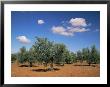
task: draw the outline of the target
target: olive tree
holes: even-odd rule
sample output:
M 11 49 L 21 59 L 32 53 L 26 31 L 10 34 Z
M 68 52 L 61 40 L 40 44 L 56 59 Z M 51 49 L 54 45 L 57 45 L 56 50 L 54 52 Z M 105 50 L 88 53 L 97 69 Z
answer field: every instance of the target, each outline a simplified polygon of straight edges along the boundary
M 82 63 L 83 62 L 83 58 L 82 53 L 79 49 L 79 51 L 77 51 L 77 60 L 78 60 Z
M 12 63 L 16 61 L 17 60 L 17 56 L 14 52 L 12 55 L 11 53 L 11 61 Z
M 77 62 L 76 61 L 76 54 L 74 52 L 70 52 L 71 58 L 71 63 Z
M 55 55 L 56 59 L 55 57 L 55 63 L 61 65 L 59 64 L 63 64 L 64 66 L 65 58 L 64 60 L 65 56 L 64 58 L 64 53 L 66 49 L 66 46 L 63 44 L 55 44 L 55 49 L 54 47 L 55 51 Z
M 23 46 L 21 49 L 20 47 L 20 51 L 17 56 L 19 64 L 20 63 L 25 63 L 27 60 L 27 55 L 26 48 Z
M 68 51 L 67 50 L 64 54 L 66 64 L 71 64 L 72 62 L 72 56 L 70 52 Z
M 49 39 L 45 38 L 42 38 L 36 37 L 36 40 L 34 45 L 33 45 L 35 52 L 37 56 L 36 58 L 39 62 L 43 63 L 43 64 L 46 68 L 48 64 L 50 61 L 53 63 L 53 56 L 51 55 L 52 53 L 51 54 L 52 50 L 51 52 L 52 48 L 52 45 L 53 43 L 47 40 Z
M 35 51 L 33 47 L 32 46 L 29 50 L 28 52 L 27 50 L 27 60 L 31 68 L 33 66 L 33 62 L 34 64 L 36 62 L 36 58 Z
M 63 54 L 66 48 L 67 47 L 63 44 L 58 44 L 48 40 L 47 38 L 42 38 L 36 37 L 36 40 L 34 45 L 33 45 L 35 53 L 36 53 L 37 57 L 36 56 L 37 61 L 39 61 L 44 64 L 44 65 L 46 68 L 49 63 L 51 68 L 52 69 L 53 69 L 53 65 L 54 63 L 58 63 L 59 64 L 64 62 L 64 59 Z
M 100 59 L 100 54 L 96 48 L 94 44 L 92 47 L 91 45 L 91 57 L 90 57 L 91 59 L 91 63 L 99 63 Z

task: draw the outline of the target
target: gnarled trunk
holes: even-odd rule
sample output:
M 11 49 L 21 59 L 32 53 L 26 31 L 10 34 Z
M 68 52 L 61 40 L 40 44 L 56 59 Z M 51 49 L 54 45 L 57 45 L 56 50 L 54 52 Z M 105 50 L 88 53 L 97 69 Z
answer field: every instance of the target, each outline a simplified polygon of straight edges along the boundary
M 91 65 L 90 61 L 89 63 L 89 67 Z
M 53 65 L 53 58 L 51 58 L 51 61 L 50 66 L 51 70 L 54 70 Z
M 30 62 L 30 67 L 32 67 L 32 62 Z

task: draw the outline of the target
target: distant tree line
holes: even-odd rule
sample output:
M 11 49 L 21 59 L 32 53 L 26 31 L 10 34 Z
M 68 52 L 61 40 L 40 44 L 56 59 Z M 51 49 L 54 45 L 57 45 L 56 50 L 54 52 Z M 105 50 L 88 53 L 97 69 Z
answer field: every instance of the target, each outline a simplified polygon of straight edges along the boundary
M 11 54 L 11 61 L 13 62 L 17 60 L 18 62 L 22 64 L 26 62 L 28 62 L 30 67 L 32 67 L 34 63 L 43 64 L 46 68 L 49 65 L 51 69 L 53 69 L 53 65 L 55 64 L 62 65 L 67 64 L 71 64 L 75 62 L 81 62 L 86 61 L 90 67 L 91 64 L 95 64 L 100 63 L 100 52 L 96 49 L 95 45 L 91 46 L 91 48 L 83 48 L 83 49 L 76 52 L 76 53 L 69 51 L 63 43 L 56 43 L 52 41 L 50 41 L 46 38 L 42 38 L 36 37 L 36 40 L 32 47 L 28 50 L 27 51 L 25 47 L 20 48 L 20 51 L 17 53 L 15 53 Z

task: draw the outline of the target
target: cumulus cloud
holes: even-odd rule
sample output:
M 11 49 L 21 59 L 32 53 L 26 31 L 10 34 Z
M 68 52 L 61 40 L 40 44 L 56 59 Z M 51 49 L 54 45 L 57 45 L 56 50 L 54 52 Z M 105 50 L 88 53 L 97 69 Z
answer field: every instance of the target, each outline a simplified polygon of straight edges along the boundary
M 78 27 L 76 28 L 71 28 L 67 31 L 70 32 L 74 33 L 77 32 L 85 32 L 90 30 L 85 28 L 80 28 Z
M 83 18 L 71 18 L 69 22 L 72 26 L 77 27 L 81 27 L 79 26 L 86 27 L 87 25 L 86 20 Z
M 25 36 L 19 36 L 15 38 L 20 42 L 24 44 L 26 44 L 30 43 L 30 40 Z
M 44 24 L 45 23 L 44 20 L 39 19 L 37 22 L 39 24 Z
M 53 26 L 52 28 L 52 32 L 56 34 L 67 36 L 72 36 L 74 35 L 70 32 L 67 32 L 65 28 L 61 26 L 56 26 L 58 27 Z
M 68 27 L 67 29 L 62 26 L 55 26 L 57 27 L 53 26 L 52 28 L 52 32 L 56 34 L 67 36 L 74 36 L 74 33 L 79 32 L 84 32 L 89 31 L 89 29 L 81 28 L 77 27 L 77 28 L 72 27 Z
M 52 28 L 52 32 L 56 34 L 67 36 L 74 36 L 76 32 L 77 33 L 80 33 L 89 31 L 91 30 L 86 28 L 92 25 L 90 24 L 91 23 L 87 24 L 85 19 L 83 18 L 72 18 L 68 21 L 62 21 L 62 25 L 60 26 L 53 26 Z

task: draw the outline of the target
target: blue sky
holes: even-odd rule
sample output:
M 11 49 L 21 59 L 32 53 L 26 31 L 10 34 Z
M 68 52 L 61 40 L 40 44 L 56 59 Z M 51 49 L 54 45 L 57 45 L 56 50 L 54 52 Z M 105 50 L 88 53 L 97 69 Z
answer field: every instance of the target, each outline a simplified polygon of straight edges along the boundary
M 49 11 L 51 12 L 45 11 L 12 11 L 11 14 L 11 45 L 12 53 L 18 52 L 20 47 L 24 46 L 28 49 L 34 44 L 35 40 L 35 36 L 41 37 L 45 37 L 49 39 L 50 41 L 54 41 L 58 43 L 64 43 L 70 51 L 76 52 L 77 51 L 81 49 L 86 47 L 90 47 L 91 45 L 95 44 L 97 49 L 100 49 L 100 12 L 98 11 Z

